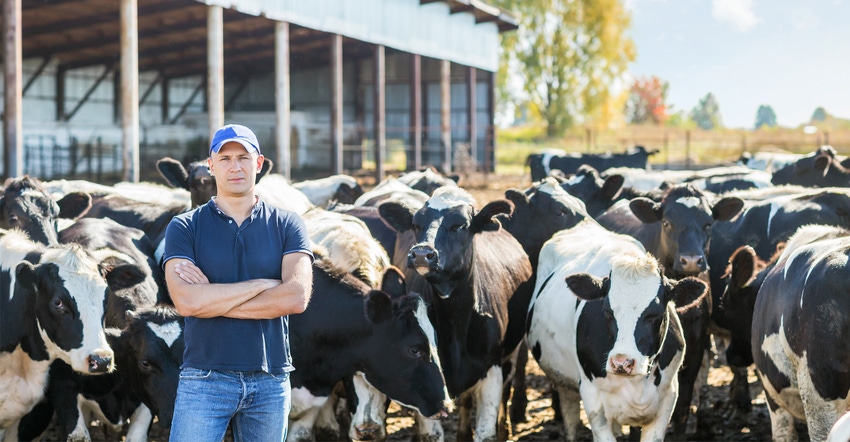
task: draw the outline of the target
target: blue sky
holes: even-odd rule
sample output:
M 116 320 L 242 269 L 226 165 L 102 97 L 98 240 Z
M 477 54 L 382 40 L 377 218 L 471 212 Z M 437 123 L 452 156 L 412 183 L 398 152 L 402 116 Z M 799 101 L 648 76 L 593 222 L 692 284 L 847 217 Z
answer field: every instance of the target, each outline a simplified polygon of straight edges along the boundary
M 850 119 L 850 0 L 625 0 L 626 5 L 632 13 L 632 26 L 629 33 L 637 47 L 637 59 L 628 69 L 634 77 L 655 75 L 669 82 L 668 101 L 675 109 L 689 112 L 709 91 L 717 97 L 724 126 L 752 128 L 759 105 L 770 105 L 776 112 L 778 125 L 793 127 L 806 123 L 817 106 L 823 106 L 830 115 Z

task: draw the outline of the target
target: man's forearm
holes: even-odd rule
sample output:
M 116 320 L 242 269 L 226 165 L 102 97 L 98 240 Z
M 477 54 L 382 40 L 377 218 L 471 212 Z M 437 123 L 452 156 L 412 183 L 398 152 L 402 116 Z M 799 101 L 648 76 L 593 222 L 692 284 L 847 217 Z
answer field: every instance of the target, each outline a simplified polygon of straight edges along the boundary
M 311 287 L 301 283 L 293 281 L 264 291 L 229 310 L 220 316 L 243 319 L 269 319 L 292 314 L 302 313 L 308 304 Z
M 258 279 L 235 283 L 223 284 L 216 284 L 202 283 L 181 285 L 178 291 L 172 291 L 172 298 L 179 312 L 184 316 L 190 316 L 202 318 L 225 316 L 227 312 L 249 301 L 270 288 L 274 287 L 275 281 Z

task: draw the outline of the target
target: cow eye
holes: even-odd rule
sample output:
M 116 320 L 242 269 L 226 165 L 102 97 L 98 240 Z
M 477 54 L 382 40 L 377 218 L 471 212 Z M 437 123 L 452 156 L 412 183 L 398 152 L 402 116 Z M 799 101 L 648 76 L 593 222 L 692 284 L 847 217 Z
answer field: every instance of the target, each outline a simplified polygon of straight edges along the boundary
M 143 359 L 139 360 L 139 367 L 144 371 L 151 371 L 152 367 L 150 363 L 147 359 Z
M 410 354 L 416 358 L 421 358 L 423 354 L 423 351 L 421 347 L 417 346 L 414 346 L 409 349 Z
M 13 224 L 18 224 L 19 219 L 17 215 L 10 215 L 9 220 L 10 223 Z
M 453 232 L 457 232 L 463 230 L 464 230 L 467 228 L 466 224 L 460 224 L 452 227 L 451 230 Z
M 662 220 L 662 227 L 666 229 L 670 229 L 671 228 L 671 224 L 666 220 Z
M 710 232 L 711 228 L 711 224 L 709 223 L 704 226 L 704 230 L 707 232 Z
M 57 298 L 53 300 L 53 307 L 58 310 L 60 310 L 64 309 L 64 304 L 62 300 Z

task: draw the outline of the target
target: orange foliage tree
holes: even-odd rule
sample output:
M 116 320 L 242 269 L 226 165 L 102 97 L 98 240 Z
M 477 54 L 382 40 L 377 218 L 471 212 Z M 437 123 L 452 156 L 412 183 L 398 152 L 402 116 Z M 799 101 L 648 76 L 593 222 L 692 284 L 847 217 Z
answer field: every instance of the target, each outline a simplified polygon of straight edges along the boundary
M 659 125 L 663 125 L 668 117 L 668 111 L 670 107 L 666 102 L 669 83 L 655 76 L 647 78 L 636 78 L 630 90 L 630 95 L 626 105 L 626 117 L 627 121 L 633 124 L 638 124 L 651 123 Z

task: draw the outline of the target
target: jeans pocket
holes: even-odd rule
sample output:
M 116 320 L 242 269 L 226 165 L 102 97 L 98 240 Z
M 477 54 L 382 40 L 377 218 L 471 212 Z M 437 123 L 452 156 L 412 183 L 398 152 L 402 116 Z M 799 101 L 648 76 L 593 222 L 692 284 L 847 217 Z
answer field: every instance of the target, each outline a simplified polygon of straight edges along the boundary
M 285 372 L 283 373 L 269 373 L 270 377 L 280 382 L 284 382 L 288 380 L 289 378 L 290 373 L 289 372 Z
M 206 370 L 193 368 L 189 367 L 186 367 L 180 370 L 179 379 L 207 379 L 211 377 L 212 370 Z

